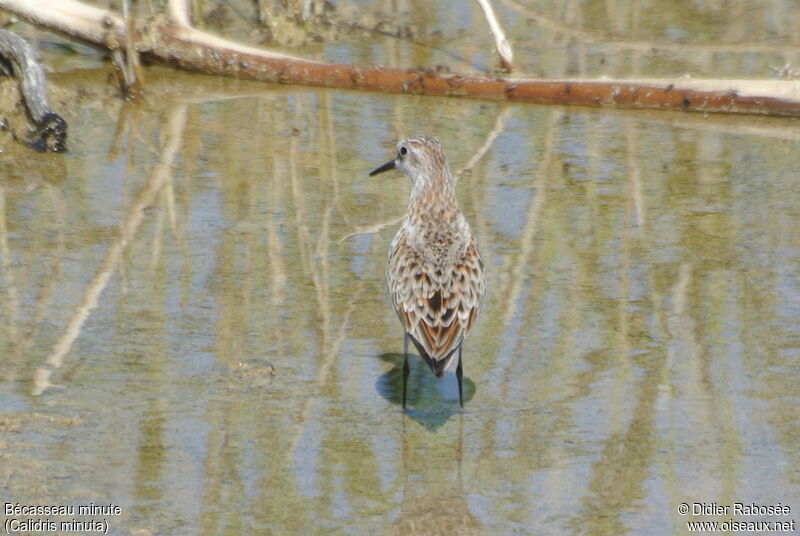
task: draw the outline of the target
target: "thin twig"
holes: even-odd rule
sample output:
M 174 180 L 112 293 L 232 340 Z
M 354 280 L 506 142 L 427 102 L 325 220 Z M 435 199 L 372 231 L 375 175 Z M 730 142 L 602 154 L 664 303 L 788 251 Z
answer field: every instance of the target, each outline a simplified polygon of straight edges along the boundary
M 500 58 L 501 65 L 503 69 L 509 72 L 514 71 L 513 60 L 513 53 L 512 48 L 504 33 L 496 16 L 493 8 L 489 0 L 477 0 L 486 18 L 495 41 L 495 46 Z
M 134 17 L 130 14 L 129 5 L 129 0 L 123 0 L 123 17 L 125 25 L 125 62 L 124 64 L 125 86 L 124 90 L 127 96 L 134 96 L 144 84 L 143 75 L 140 65 L 138 54 L 134 41 L 135 37 L 135 28 Z
M 352 237 L 367 234 L 375 234 L 390 226 L 395 226 L 403 220 L 405 216 L 400 216 L 390 220 L 368 225 L 356 227 L 354 231 L 345 235 L 337 241 L 341 243 Z

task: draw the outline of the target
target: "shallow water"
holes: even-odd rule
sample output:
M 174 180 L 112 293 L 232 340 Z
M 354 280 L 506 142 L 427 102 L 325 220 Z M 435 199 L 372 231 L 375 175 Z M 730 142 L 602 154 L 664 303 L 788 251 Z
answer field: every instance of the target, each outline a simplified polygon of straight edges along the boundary
M 800 141 L 794 121 L 513 105 L 232 83 L 219 89 L 198 78 L 194 93 L 152 94 L 133 104 L 110 98 L 71 117 L 69 153 L 52 157 L 23 153 L 24 173 L 8 161 L 0 187 L 0 343 L 5 371 L 0 387 L 0 497 L 5 503 L 70 505 L 115 503 L 123 514 L 79 518 L 107 520 L 112 534 L 684 534 L 687 520 L 788 521 L 800 518 L 800 422 L 797 409 L 800 380 Z M 462 209 L 478 235 L 487 269 L 488 297 L 478 323 L 465 344 L 465 409 L 459 410 L 454 373 L 437 380 L 414 358 L 407 416 L 399 412 L 402 331 L 384 293 L 383 272 L 389 243 L 404 214 L 410 184 L 398 173 L 369 178 L 366 173 L 389 158 L 398 137 L 434 133 L 447 147 Z M 789 516 L 681 516 L 680 503 L 790 505 Z

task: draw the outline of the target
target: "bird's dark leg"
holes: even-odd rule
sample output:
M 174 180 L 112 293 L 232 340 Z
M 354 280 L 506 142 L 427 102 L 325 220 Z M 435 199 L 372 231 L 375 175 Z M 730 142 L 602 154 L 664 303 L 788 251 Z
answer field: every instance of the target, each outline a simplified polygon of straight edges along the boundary
M 463 348 L 459 347 L 459 358 L 457 367 L 456 371 L 456 375 L 458 383 L 459 399 L 460 407 L 464 408 L 463 407 L 462 384 L 463 371 L 462 364 L 462 349 Z
M 404 335 L 404 352 L 403 375 L 402 402 L 402 407 L 405 412 L 406 407 L 406 403 L 407 383 L 410 370 L 408 360 L 408 340 L 409 336 L 406 332 Z

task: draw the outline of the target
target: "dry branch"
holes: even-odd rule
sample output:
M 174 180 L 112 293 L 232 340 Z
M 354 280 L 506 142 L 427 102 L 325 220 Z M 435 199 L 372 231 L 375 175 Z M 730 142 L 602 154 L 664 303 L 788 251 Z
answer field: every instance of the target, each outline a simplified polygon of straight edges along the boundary
M 314 61 L 238 44 L 186 25 L 189 16 L 182 14 L 171 20 L 161 16 L 135 22 L 134 40 L 139 53 L 194 71 L 279 83 L 407 94 L 446 96 L 535 103 L 646 109 L 678 110 L 709 113 L 726 113 L 800 116 L 800 91 L 795 83 L 784 81 L 700 80 L 686 79 L 664 80 L 549 80 L 518 78 L 499 78 L 451 72 L 446 69 L 402 69 L 377 66 L 363 67 Z M 124 21 L 117 13 L 89 6 L 75 0 L 52 0 L 44 4 L 25 0 L 0 0 L 0 7 L 32 22 L 110 50 L 122 47 L 125 42 Z M 184 5 L 178 0 L 172 6 Z M 173 16 L 180 10 L 172 9 Z
M 6 60 L 19 81 L 20 90 L 30 117 L 36 125 L 36 129 L 27 145 L 39 151 L 45 151 L 51 148 L 55 152 L 61 152 L 65 150 L 65 146 L 67 126 L 65 121 L 50 108 L 46 93 L 46 79 L 44 70 L 31 46 L 23 39 L 4 29 L 0 29 L 0 60 Z M 47 140 L 52 135 L 53 140 L 50 145 Z

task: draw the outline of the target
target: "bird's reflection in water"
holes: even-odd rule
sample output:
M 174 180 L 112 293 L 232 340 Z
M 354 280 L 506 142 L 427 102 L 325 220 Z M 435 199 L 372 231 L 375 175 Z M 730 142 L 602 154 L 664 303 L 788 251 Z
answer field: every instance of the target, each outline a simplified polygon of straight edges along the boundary
M 408 408 L 405 414 L 431 431 L 440 428 L 453 416 L 463 411 L 459 406 L 457 382 L 454 372 L 448 370 L 440 380 L 436 378 L 418 356 L 412 355 L 409 362 L 411 368 L 408 386 Z M 385 353 L 378 357 L 394 365 L 392 369 L 379 377 L 376 383 L 376 389 L 385 399 L 400 407 L 402 403 L 402 371 L 403 355 L 399 353 Z M 475 394 L 475 384 L 466 375 L 463 379 L 463 394 L 465 405 Z
M 403 492 L 399 515 L 393 524 L 391 533 L 399 535 L 471 535 L 484 533 L 482 524 L 470 511 L 462 477 L 463 431 L 464 414 L 460 413 L 456 417 L 457 434 L 431 434 L 418 429 L 416 433 L 410 433 L 406 428 L 407 419 L 403 418 L 402 433 Z

